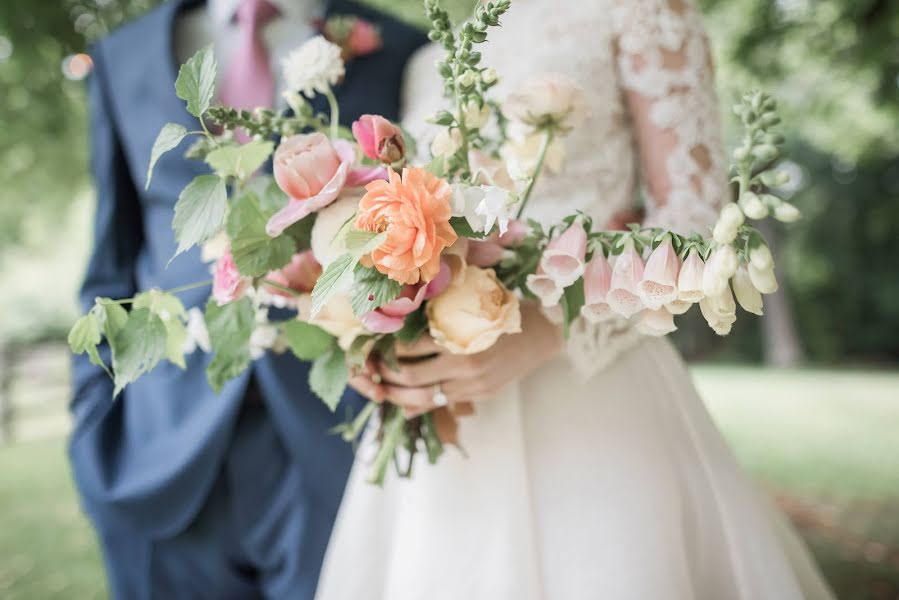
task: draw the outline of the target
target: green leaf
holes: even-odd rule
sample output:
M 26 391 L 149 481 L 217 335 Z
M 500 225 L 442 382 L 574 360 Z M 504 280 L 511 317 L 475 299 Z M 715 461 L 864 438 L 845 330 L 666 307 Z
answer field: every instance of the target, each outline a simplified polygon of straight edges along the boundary
M 325 404 L 331 411 L 335 410 L 345 390 L 348 381 L 349 373 L 345 360 L 344 352 L 339 348 L 335 347 L 331 351 L 315 360 L 309 374 L 309 382 L 310 388 Z
M 584 283 L 583 277 L 565 289 L 563 296 L 560 303 L 563 310 L 563 314 L 564 320 L 563 325 L 565 338 L 567 339 L 569 335 L 571 323 L 579 316 L 581 308 L 585 304 Z
M 245 180 L 262 166 L 273 152 L 275 146 L 271 141 L 263 140 L 253 140 L 238 146 L 222 146 L 208 153 L 205 160 L 221 177 L 233 176 L 241 180 Z
M 358 335 L 353 341 L 346 353 L 346 358 L 349 363 L 360 367 L 364 365 L 368 357 L 369 352 L 372 346 L 372 342 L 378 336 L 370 335 Z
M 129 316 L 128 311 L 120 304 L 108 298 L 100 298 L 96 300 L 95 307 L 91 310 L 96 311 L 100 325 L 107 340 L 114 352 L 115 346 L 115 341 L 120 331 L 124 328 Z
M 147 308 L 160 317 L 166 329 L 166 358 L 174 364 L 182 368 L 186 368 L 184 353 L 184 345 L 187 338 L 187 332 L 182 320 L 186 315 L 186 310 L 180 300 L 174 295 L 157 289 L 153 289 L 136 296 L 133 305 L 133 309 Z
M 71 329 L 68 335 L 68 344 L 73 354 L 81 354 L 89 350 L 89 348 L 94 347 L 100 343 L 102 338 L 99 324 L 96 316 L 92 311 L 77 320 Z
M 349 229 L 345 235 L 345 246 L 349 252 L 359 257 L 370 253 L 381 245 L 387 238 L 387 231 L 379 233 L 353 229 Z
M 292 320 L 284 323 L 284 330 L 289 347 L 299 359 L 309 361 L 314 360 L 322 356 L 334 348 L 336 341 L 334 337 L 319 327 L 299 320 Z
M 175 256 L 197 244 L 204 242 L 221 228 L 227 208 L 227 192 L 224 180 L 214 175 L 207 174 L 196 177 L 181 193 L 174 209 L 175 213 L 172 223 L 178 245 Z
M 149 188 L 154 167 L 161 155 L 177 147 L 188 134 L 188 130 L 180 124 L 174 123 L 167 123 L 162 129 L 158 135 L 151 150 L 151 157 L 147 172 L 145 189 Z
M 335 292 L 352 284 L 354 267 L 358 262 L 358 257 L 350 253 L 342 255 L 329 264 L 316 283 L 312 293 L 311 319 L 317 316 L 324 305 Z
M 355 281 L 352 292 L 351 301 L 353 312 L 358 317 L 378 308 L 397 298 L 402 290 L 402 285 L 374 269 L 358 266 L 355 269 Z
M 472 238 L 478 239 L 487 237 L 483 231 L 474 231 L 465 217 L 452 217 L 450 220 L 450 224 L 459 237 Z
M 418 310 L 407 316 L 401 329 L 394 334 L 395 339 L 408 344 L 413 342 L 420 338 L 428 329 L 428 321 L 424 310 Z
M 166 354 L 166 329 L 161 319 L 148 308 L 141 308 L 130 311 L 126 324 L 116 337 L 112 355 L 115 385 L 114 397 L 118 395 L 124 387 L 155 367 Z
M 284 266 L 290 261 L 296 249 L 296 244 L 292 237 L 282 234 L 273 239 L 266 231 L 267 215 L 262 212 L 256 194 L 247 193 L 234 201 L 227 219 L 226 231 L 231 241 L 231 253 L 239 272 L 244 276 L 258 277 Z
M 213 99 L 217 66 L 211 46 L 207 46 L 196 53 L 181 67 L 175 85 L 176 95 L 187 102 L 187 110 L 196 117 L 200 118 L 208 109 Z
M 261 210 L 267 214 L 273 214 L 287 205 L 288 201 L 288 197 L 280 188 L 272 176 L 268 175 L 261 175 L 251 179 L 247 187 L 258 194 Z M 310 219 L 311 216 L 300 221 L 300 223 L 304 222 Z
M 247 297 L 220 307 L 211 298 L 206 305 L 205 319 L 214 356 L 206 370 L 209 383 L 216 392 L 220 391 L 226 381 L 237 376 L 249 366 L 251 359 L 249 348 L 249 342 L 255 323 L 255 313 L 251 300 Z

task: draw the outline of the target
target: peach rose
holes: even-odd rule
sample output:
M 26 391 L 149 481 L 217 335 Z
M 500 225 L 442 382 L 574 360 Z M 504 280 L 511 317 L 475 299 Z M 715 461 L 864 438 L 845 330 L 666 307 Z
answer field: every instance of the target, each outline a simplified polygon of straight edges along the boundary
M 503 286 L 492 269 L 483 269 L 468 265 L 453 281 L 444 293 L 430 300 L 426 307 L 430 332 L 436 343 L 455 354 L 472 354 L 481 352 L 492 346 L 501 335 L 521 332 L 521 317 L 518 297 Z
M 431 281 L 440 272 L 440 257 L 443 250 L 453 244 L 458 237 L 449 222 L 452 215 L 452 189 L 447 182 L 420 168 L 404 168 L 402 176 L 391 170 L 388 181 L 378 180 L 367 185 L 366 193 L 360 201 L 359 212 L 355 222 L 355 229 L 373 232 L 387 232 L 387 239 L 369 255 L 371 264 L 380 272 L 399 283 L 409 285 Z

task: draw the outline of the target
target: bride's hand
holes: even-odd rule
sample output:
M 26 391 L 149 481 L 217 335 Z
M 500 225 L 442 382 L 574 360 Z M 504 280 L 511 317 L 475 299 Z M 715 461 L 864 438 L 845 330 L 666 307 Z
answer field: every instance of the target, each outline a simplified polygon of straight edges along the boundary
M 436 408 L 433 400 L 438 384 L 451 405 L 463 402 L 479 402 L 491 399 L 505 386 L 528 375 L 554 357 L 562 348 L 563 338 L 560 328 L 547 320 L 534 303 L 522 303 L 522 333 L 502 336 L 492 347 L 482 353 L 471 355 L 455 355 L 436 345 L 430 336 L 424 336 L 412 345 L 397 345 L 397 356 L 401 365 L 396 371 L 382 362 L 377 365 L 380 382 L 355 382 L 363 387 L 362 393 L 372 398 L 385 399 L 404 408 L 407 417 L 414 417 Z

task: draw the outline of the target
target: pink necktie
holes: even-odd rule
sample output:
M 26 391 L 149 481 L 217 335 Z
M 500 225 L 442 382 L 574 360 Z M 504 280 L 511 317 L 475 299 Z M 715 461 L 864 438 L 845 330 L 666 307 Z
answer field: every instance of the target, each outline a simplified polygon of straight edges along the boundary
M 266 0 L 242 0 L 236 12 L 235 18 L 240 28 L 240 44 L 232 57 L 223 77 L 220 93 L 222 103 L 233 108 L 251 110 L 257 107 L 271 108 L 273 104 L 274 88 L 274 79 L 262 31 L 267 23 L 279 14 L 278 9 Z M 249 138 L 241 128 L 235 132 L 237 140 L 244 144 Z

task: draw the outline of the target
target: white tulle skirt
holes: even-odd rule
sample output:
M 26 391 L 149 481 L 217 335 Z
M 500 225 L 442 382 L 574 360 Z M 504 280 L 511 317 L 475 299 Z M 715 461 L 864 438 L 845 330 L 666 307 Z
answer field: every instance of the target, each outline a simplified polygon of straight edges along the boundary
M 709 417 L 678 354 L 665 339 L 643 341 L 589 381 L 584 383 L 566 360 L 561 358 L 481 407 L 477 415 L 461 422 L 461 441 L 469 458 L 451 448 L 437 466 L 419 465 L 411 482 L 390 477 L 382 490 L 366 483 L 368 464 L 361 453 L 351 476 L 320 579 L 317 600 L 589 600 L 816 600 L 833 598 L 797 537 L 754 489 Z

